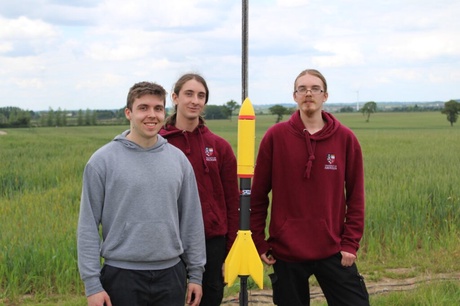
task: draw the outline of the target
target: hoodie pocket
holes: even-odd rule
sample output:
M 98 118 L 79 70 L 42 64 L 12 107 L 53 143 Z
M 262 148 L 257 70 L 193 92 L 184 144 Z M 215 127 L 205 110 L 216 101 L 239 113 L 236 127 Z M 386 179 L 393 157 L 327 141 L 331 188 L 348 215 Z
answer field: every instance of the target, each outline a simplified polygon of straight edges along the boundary
M 308 260 L 321 258 L 333 251 L 340 242 L 340 240 L 334 238 L 334 236 L 330 233 L 325 219 L 286 219 L 280 229 L 270 238 L 270 242 L 276 254 L 280 254 L 289 258 L 293 257 L 304 260 Z
M 158 261 L 167 260 L 179 256 L 182 252 L 182 248 L 179 235 L 172 222 L 157 221 L 151 222 L 126 222 L 121 233 L 117 239 L 108 239 L 103 243 L 102 250 L 102 256 L 113 260 L 142 261 Z

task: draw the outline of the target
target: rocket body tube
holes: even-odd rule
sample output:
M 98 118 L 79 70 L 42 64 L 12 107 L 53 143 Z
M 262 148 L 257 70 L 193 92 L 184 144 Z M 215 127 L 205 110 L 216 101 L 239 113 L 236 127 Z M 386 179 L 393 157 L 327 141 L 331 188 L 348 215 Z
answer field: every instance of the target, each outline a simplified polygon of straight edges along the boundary
M 239 113 L 238 120 L 237 165 L 237 173 L 240 180 L 240 216 L 239 229 L 235 240 L 225 261 L 224 278 L 226 283 L 231 286 L 238 275 L 245 284 L 247 276 L 251 276 L 259 287 L 263 289 L 263 265 L 253 241 L 250 230 L 250 208 L 251 180 L 254 174 L 255 120 L 254 108 L 247 97 L 243 103 Z
M 237 150 L 237 173 L 240 178 L 252 178 L 254 173 L 254 164 L 255 142 L 255 116 L 254 109 L 250 100 L 246 98 L 243 103 L 239 113 L 238 120 L 238 127 Z

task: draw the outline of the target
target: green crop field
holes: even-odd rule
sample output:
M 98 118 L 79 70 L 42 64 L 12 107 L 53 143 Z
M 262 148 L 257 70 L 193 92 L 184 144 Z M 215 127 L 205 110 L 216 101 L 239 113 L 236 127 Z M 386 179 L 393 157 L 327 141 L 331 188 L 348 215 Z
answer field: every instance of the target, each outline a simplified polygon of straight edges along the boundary
M 365 162 L 366 200 L 366 226 L 358 261 L 359 268 L 369 281 L 384 278 L 400 278 L 441 273 L 460 272 L 460 126 L 457 122 L 452 128 L 444 116 L 438 112 L 416 113 L 376 113 L 371 115 L 369 122 L 359 113 L 336 114 L 340 121 L 354 131 L 361 143 Z M 81 127 L 5 129 L 6 135 L 0 135 L 0 305 L 85 305 L 83 285 L 78 274 L 76 252 L 76 233 L 83 168 L 93 152 L 129 126 L 99 126 L 95 127 Z M 423 304 L 413 300 L 415 295 L 389 295 L 373 301 L 379 305 L 447 305 L 451 302 L 460 302 L 460 285 L 458 280 L 445 286 L 434 285 L 422 291 L 432 297 L 442 297 L 447 303 Z M 208 127 L 228 140 L 236 152 L 237 138 L 237 117 L 232 120 L 207 121 Z M 256 117 L 256 149 L 266 129 L 275 123 L 275 116 Z M 395 268 L 407 272 L 395 274 Z

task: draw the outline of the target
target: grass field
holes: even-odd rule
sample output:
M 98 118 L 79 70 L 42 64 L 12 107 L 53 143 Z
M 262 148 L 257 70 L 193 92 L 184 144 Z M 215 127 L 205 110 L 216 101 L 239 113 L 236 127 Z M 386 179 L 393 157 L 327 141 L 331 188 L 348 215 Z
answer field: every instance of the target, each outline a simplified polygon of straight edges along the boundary
M 433 273 L 446 273 L 460 271 L 460 129 L 458 123 L 452 128 L 443 114 L 433 113 L 377 113 L 372 115 L 368 124 L 360 113 L 336 114 L 340 121 L 352 129 L 360 141 L 364 153 L 366 184 L 366 226 L 358 261 L 361 272 L 371 280 L 378 280 L 384 277 L 401 278 Z M 83 168 L 93 152 L 128 126 L 102 126 L 98 127 L 82 127 L 7 129 L 0 138 L 0 305 L 84 305 L 83 286 L 79 278 L 76 261 L 76 230 Z M 236 153 L 237 135 L 237 119 L 231 121 L 207 121 L 208 126 L 231 143 Z M 458 282 L 445 286 L 433 285 L 423 291 L 426 300 L 438 295 L 450 302 L 460 302 L 460 296 L 452 288 L 459 288 Z M 375 305 L 451 305 L 447 304 L 426 304 L 414 302 L 415 296 L 403 293 L 384 297 L 386 302 L 375 301 Z M 256 121 L 256 150 L 265 130 L 275 122 L 275 116 L 257 116 Z M 407 273 L 393 273 L 395 268 L 406 269 Z

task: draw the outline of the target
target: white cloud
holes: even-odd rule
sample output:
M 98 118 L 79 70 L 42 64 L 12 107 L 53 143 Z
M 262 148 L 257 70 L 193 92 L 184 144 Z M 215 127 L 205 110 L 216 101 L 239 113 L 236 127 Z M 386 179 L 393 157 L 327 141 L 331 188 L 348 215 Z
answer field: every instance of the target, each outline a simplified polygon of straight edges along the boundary
M 0 54 L 3 53 L 9 52 L 13 50 L 13 44 L 10 42 L 0 42 Z
M 26 90 L 32 88 L 38 89 L 42 89 L 44 86 L 43 81 L 37 78 L 25 79 L 27 78 L 16 79 L 18 78 L 13 78 L 11 81 L 11 83 L 18 85 L 18 87 L 23 89 Z
M 174 81 L 183 73 L 191 71 L 203 74 L 210 85 L 210 104 L 222 104 L 231 99 L 241 101 L 241 2 L 214 0 L 173 0 L 153 3 L 149 0 L 106 0 L 92 1 L 23 0 L 18 1 L 1 1 L 0 7 L 0 107 L 12 105 L 34 110 L 55 107 L 102 108 L 123 105 L 126 93 L 133 83 L 143 80 L 157 81 L 169 91 Z M 361 0 L 333 0 L 329 1 L 309 0 L 250 0 L 249 5 L 248 93 L 254 104 L 292 102 L 292 84 L 297 74 L 305 68 L 318 68 L 328 79 L 330 95 L 329 102 L 355 102 L 358 90 L 360 98 L 377 101 L 391 100 L 414 101 L 447 100 L 460 97 L 458 86 L 460 79 L 460 2 L 447 0 L 391 0 L 380 2 Z M 443 91 L 432 91 L 433 87 L 442 85 Z
M 459 54 L 460 52 L 460 42 L 458 38 L 454 37 L 455 33 L 451 32 L 449 33 L 445 32 L 431 31 L 433 32 L 413 33 L 407 34 L 392 38 L 389 39 L 386 45 L 381 45 L 381 52 L 393 58 L 409 60 L 410 61 L 429 60 L 433 58 Z
M 29 55 L 42 52 L 48 48 L 55 40 L 58 37 L 59 33 L 54 27 L 40 20 L 33 20 L 23 16 L 13 20 L 5 19 L 0 17 L 0 42 L 0 54 L 8 54 L 12 56 L 20 56 Z
M 0 18 L 0 39 L 22 40 L 33 39 L 31 40 L 42 39 L 47 39 L 52 38 L 56 36 L 56 32 L 53 27 L 46 23 L 40 20 L 32 20 L 26 17 L 22 16 L 17 19 L 11 20 Z
M 104 74 L 91 79 L 85 79 L 78 81 L 75 85 L 75 89 L 79 90 L 94 89 L 105 88 L 109 88 L 113 86 L 118 86 L 122 83 L 123 79 L 120 75 L 112 74 Z
M 103 61 L 107 60 L 112 61 L 127 61 L 135 59 L 142 59 L 145 55 L 149 53 L 148 47 L 140 48 L 139 47 L 126 44 L 122 45 L 116 45 L 114 46 L 110 45 L 106 45 L 102 43 L 94 43 L 88 48 L 86 55 L 90 58 L 96 60 Z
M 316 45 L 315 48 L 325 53 L 328 53 L 332 55 L 314 56 L 312 59 L 313 64 L 319 67 L 336 67 L 357 65 L 361 65 L 365 63 L 364 57 L 359 49 L 359 45 L 350 42 L 348 43 L 344 42 L 340 43 L 333 43 L 321 42 Z

